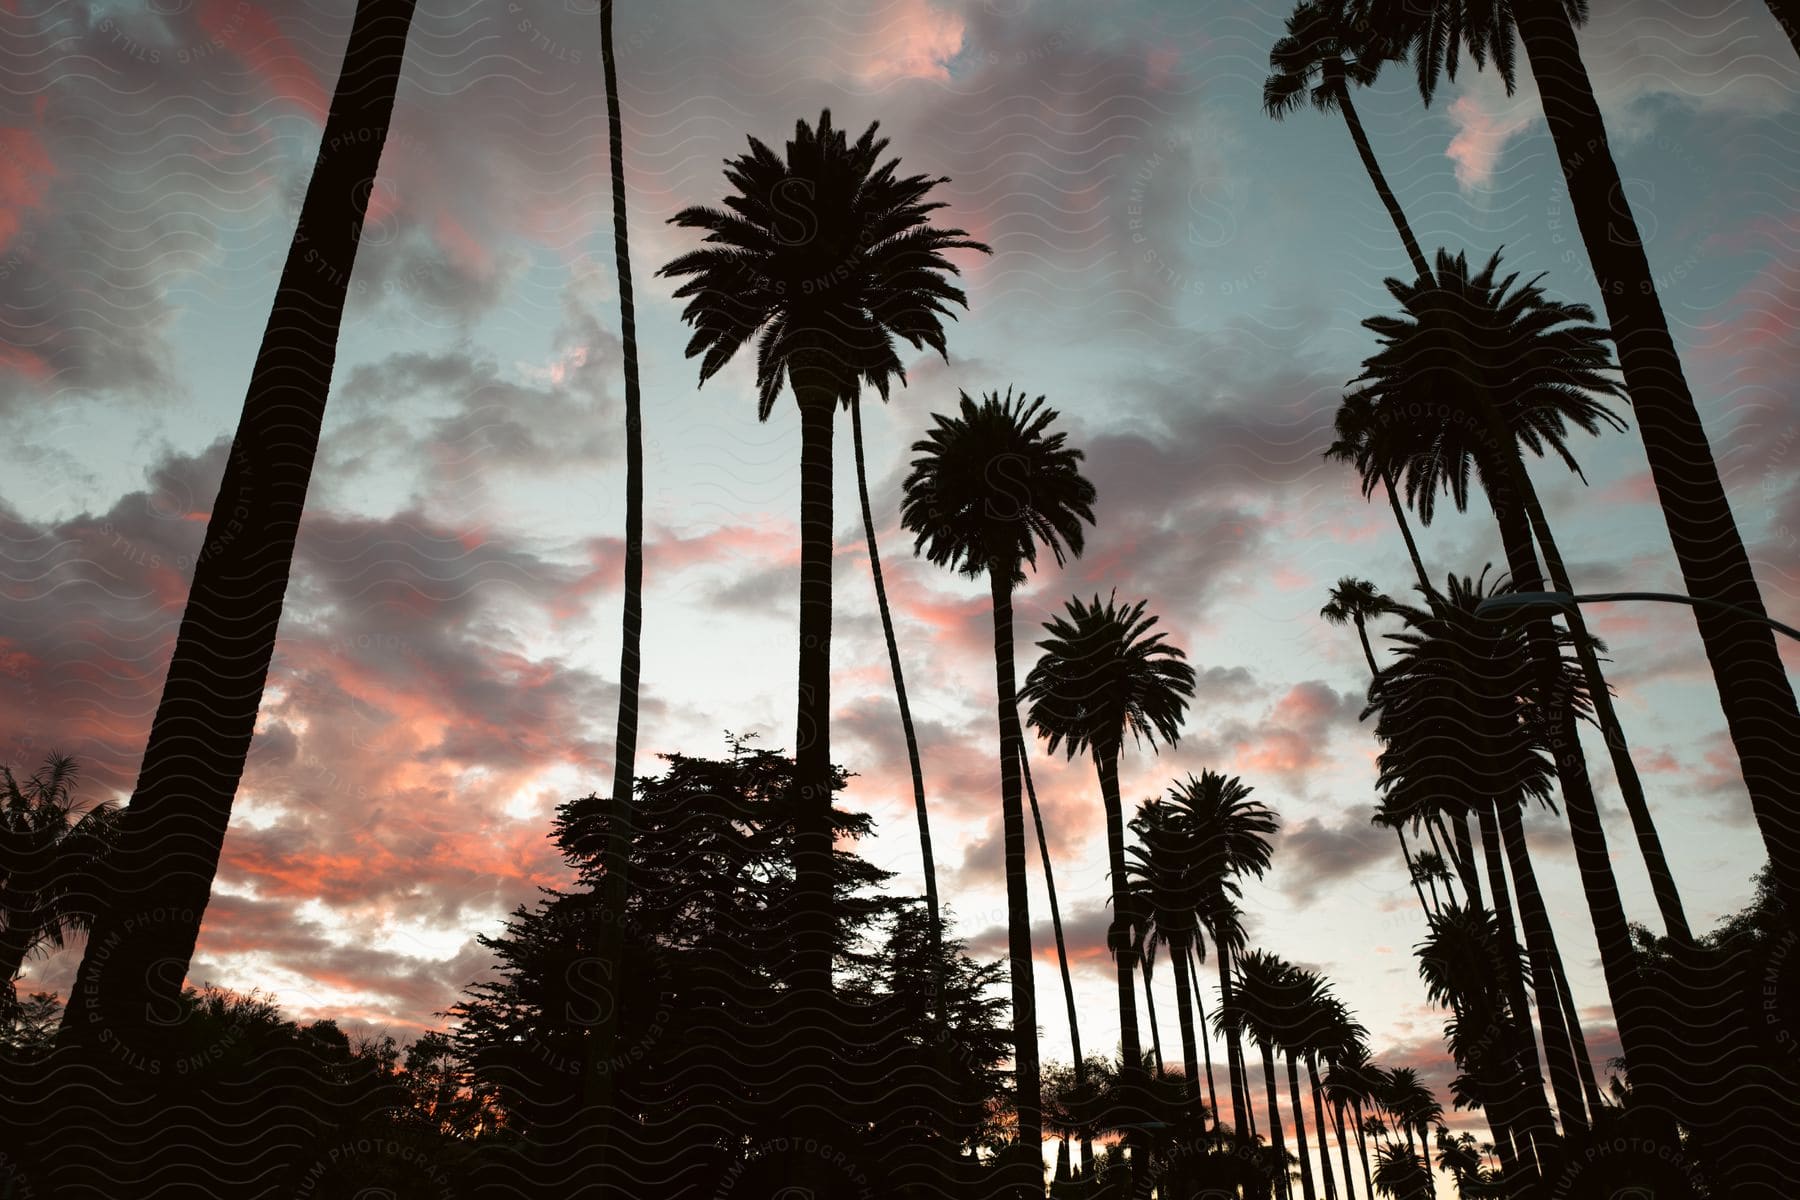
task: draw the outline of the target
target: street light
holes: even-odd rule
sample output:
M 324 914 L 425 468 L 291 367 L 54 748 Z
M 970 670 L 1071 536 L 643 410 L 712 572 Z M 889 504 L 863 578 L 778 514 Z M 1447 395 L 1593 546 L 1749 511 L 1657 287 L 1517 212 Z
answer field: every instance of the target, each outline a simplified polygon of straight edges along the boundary
M 1504 593 L 1483 599 L 1476 607 L 1476 615 L 1488 614 L 1495 615 L 1521 608 L 1536 607 L 1573 608 L 1580 604 L 1619 601 L 1653 601 L 1719 609 L 1763 623 L 1800 642 L 1800 630 L 1762 614 L 1720 601 L 1672 593 L 1640 592 L 1613 592 L 1576 595 L 1567 591 L 1535 592 Z

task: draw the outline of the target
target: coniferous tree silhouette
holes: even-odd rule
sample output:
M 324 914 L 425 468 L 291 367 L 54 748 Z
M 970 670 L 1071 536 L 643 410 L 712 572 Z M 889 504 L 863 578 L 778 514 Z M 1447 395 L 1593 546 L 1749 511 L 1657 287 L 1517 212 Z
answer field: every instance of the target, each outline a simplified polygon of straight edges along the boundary
M 928 436 L 914 444 L 915 457 L 905 487 L 901 524 L 915 535 L 915 554 L 972 578 L 987 576 L 993 609 L 1002 817 L 1012 983 L 1019 1158 L 1041 1181 L 1042 1123 L 1021 774 L 1023 743 L 1017 710 L 1012 595 L 1038 558 L 1040 544 L 1060 565 L 1083 550 L 1085 524 L 1092 524 L 1095 489 L 1081 474 L 1082 451 L 1066 446 L 1066 434 L 1050 429 L 1059 414 L 1039 397 L 1029 401 L 1009 389 L 1005 396 L 988 392 L 979 403 L 963 392 L 955 415 L 936 414 Z

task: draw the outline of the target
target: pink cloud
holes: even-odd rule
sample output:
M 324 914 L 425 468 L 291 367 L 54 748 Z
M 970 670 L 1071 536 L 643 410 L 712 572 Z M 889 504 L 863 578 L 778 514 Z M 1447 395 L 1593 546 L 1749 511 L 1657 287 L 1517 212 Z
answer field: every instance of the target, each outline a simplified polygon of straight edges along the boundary
M 850 51 L 855 60 L 854 75 L 867 86 L 881 86 L 907 79 L 948 80 L 947 62 L 961 51 L 966 23 L 960 15 L 940 10 L 928 0 L 903 0 L 880 10 L 889 19 L 865 34 L 864 49 Z
M 1486 187 L 1490 184 L 1507 142 L 1527 127 L 1530 117 L 1515 103 L 1508 103 L 1509 112 L 1490 112 L 1474 93 L 1464 93 L 1449 106 L 1449 116 L 1458 129 L 1445 152 L 1454 164 L 1459 185 L 1466 189 Z

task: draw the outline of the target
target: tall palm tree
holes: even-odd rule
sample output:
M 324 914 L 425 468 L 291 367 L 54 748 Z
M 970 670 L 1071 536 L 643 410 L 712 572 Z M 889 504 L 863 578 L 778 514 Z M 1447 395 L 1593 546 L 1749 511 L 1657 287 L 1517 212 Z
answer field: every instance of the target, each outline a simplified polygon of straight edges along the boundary
M 1384 37 L 1409 49 L 1423 96 L 1428 104 L 1440 75 L 1454 77 L 1459 50 L 1466 47 L 1479 67 L 1491 59 L 1510 93 L 1515 77 L 1515 38 L 1524 48 L 1619 354 L 1619 361 L 1687 593 L 1703 601 L 1693 609 L 1762 837 L 1790 912 L 1800 909 L 1800 708 L 1764 614 L 1763 601 L 1662 308 L 1659 292 L 1610 147 L 1607 131 L 1579 46 L 1575 27 L 1586 18 L 1586 0 L 1500 0 L 1496 4 L 1449 0 L 1357 0 L 1356 8 Z
M 1281 824 L 1275 812 L 1250 797 L 1252 789 L 1235 776 L 1227 777 L 1208 770 L 1171 787 L 1168 798 L 1191 826 L 1198 849 L 1198 872 L 1201 883 L 1201 920 L 1212 940 L 1218 976 L 1221 1009 L 1233 1005 L 1233 959 L 1245 946 L 1237 900 L 1241 895 L 1241 876 L 1264 877 L 1273 856 L 1272 841 Z M 1252 1136 L 1248 1076 L 1238 1024 L 1229 1022 L 1220 1027 L 1227 1041 L 1228 1070 L 1231 1076 L 1235 1124 L 1241 1144 Z
M 1385 1073 L 1372 1061 L 1366 1043 L 1354 1042 L 1344 1048 L 1336 1059 L 1330 1061 L 1325 1082 L 1326 1091 L 1337 1111 L 1338 1121 L 1342 1124 L 1343 1109 L 1348 1107 L 1351 1111 L 1366 1195 L 1372 1199 L 1374 1193 L 1366 1142 L 1367 1134 L 1365 1111 L 1375 1103 L 1375 1093 Z
M 624 180 L 622 123 L 613 32 L 614 0 L 602 0 L 600 12 L 603 74 L 608 118 L 611 195 L 619 298 L 625 409 L 626 493 L 619 699 L 600 929 L 596 941 L 601 962 L 617 965 L 621 960 L 628 895 L 628 873 L 639 715 L 643 569 L 643 452 L 641 398 L 626 188 Z M 584 1093 L 598 1136 L 596 1142 L 603 1159 L 611 1144 L 614 1073 L 598 1066 L 613 1050 L 621 1004 L 610 1001 L 593 1006 L 601 1018 L 584 1041 Z
M 1088 1095 L 1087 1065 L 1082 1052 L 1078 1014 L 1060 910 L 1044 825 L 1029 765 L 1029 745 L 1020 738 L 1020 769 L 1035 829 L 1045 881 L 1070 1032 L 1072 1055 L 1071 1078 L 1076 1095 Z M 1084 1177 L 1092 1177 L 1094 1166 L 1091 1136 L 1084 1130 L 1081 1135 L 1082 1173 Z
M 1204 883 L 1200 875 L 1201 856 L 1194 829 L 1184 820 L 1181 810 L 1154 798 L 1141 804 L 1129 827 L 1139 841 L 1127 848 L 1127 874 L 1139 896 L 1138 910 L 1144 917 L 1143 954 L 1147 968 L 1159 943 L 1167 947 L 1175 979 L 1187 1098 L 1192 1113 L 1200 1114 L 1203 1104 L 1189 965 L 1192 946 L 1199 936 L 1199 922 L 1204 900 Z M 1146 975 L 1146 991 L 1151 985 Z
M 1430 272 L 1423 252 L 1376 158 L 1351 99 L 1349 85 L 1368 86 L 1375 81 L 1383 65 L 1396 60 L 1395 48 L 1372 36 L 1372 27 L 1352 22 L 1339 4 L 1303 0 L 1287 18 L 1285 35 L 1275 42 L 1270 53 L 1270 73 L 1264 84 L 1264 112 L 1279 121 L 1309 101 L 1317 110 L 1341 112 L 1364 166 L 1396 228 L 1418 276 Z
M 1426 940 L 1418 947 L 1419 971 L 1431 1000 L 1452 1010 L 1452 1020 L 1445 1026 L 1449 1050 L 1463 1073 L 1452 1086 L 1459 1096 L 1484 1108 L 1507 1178 L 1520 1187 L 1538 1179 L 1541 1153 L 1550 1148 L 1531 1111 L 1541 1100 L 1543 1087 L 1522 1068 L 1516 1041 L 1509 1035 L 1526 1021 L 1521 994 L 1510 982 L 1515 977 L 1528 977 L 1531 969 L 1514 941 L 1503 936 L 1496 914 L 1480 907 L 1453 905 L 1432 917 Z
M 1236 965 L 1231 999 L 1224 1001 L 1214 1019 L 1228 1036 L 1247 1037 L 1257 1045 L 1262 1055 L 1269 1128 L 1276 1163 L 1286 1163 L 1287 1152 L 1278 1099 L 1276 1052 L 1288 1023 L 1292 1005 L 1297 1001 L 1287 962 L 1260 948 L 1243 954 Z M 1286 1170 L 1278 1170 L 1281 1196 L 1292 1196 Z M 1310 1193 L 1310 1175 L 1306 1175 L 1307 1185 Z
M 1522 585 L 1540 578 L 1532 531 L 1556 564 L 1561 588 L 1570 586 L 1521 453 L 1521 446 L 1540 456 L 1552 449 L 1575 474 L 1581 474 L 1566 441 L 1570 423 L 1593 435 L 1605 426 L 1624 427 L 1606 404 L 1621 393 L 1612 375 L 1608 333 L 1594 326 L 1590 308 L 1550 300 L 1535 280 L 1515 289 L 1516 274 L 1498 279 L 1498 253 L 1472 277 L 1465 257 L 1440 254 L 1436 279 L 1394 288 L 1406 315 L 1364 323 L 1383 338 L 1383 351 L 1365 363 L 1364 390 L 1379 412 L 1398 413 L 1397 403 L 1434 400 L 1437 419 L 1412 423 L 1397 437 L 1411 439 L 1406 477 L 1408 497 L 1420 505 L 1421 518 L 1429 523 L 1438 487 L 1448 492 L 1459 508 L 1467 507 L 1467 477 L 1473 469 L 1490 495 L 1514 576 Z M 1620 724 L 1578 608 L 1568 614 L 1609 751 L 1667 929 L 1684 939 L 1687 926 L 1680 900 Z M 1482 386 L 1466 386 L 1472 368 Z
M 28 956 L 42 948 L 62 948 L 67 934 L 90 930 L 95 910 L 83 900 L 92 893 L 92 875 L 115 843 L 120 809 L 107 802 L 81 807 L 74 796 L 79 767 L 71 757 L 52 752 L 41 767 L 22 780 L 8 767 L 0 766 L 0 1016 L 15 1002 L 14 984 Z
M 416 0 L 358 0 L 339 79 L 202 547 L 132 799 L 119 822 L 117 849 L 105 874 L 109 900 L 97 916 L 65 1012 L 62 1037 L 79 1042 L 108 1033 L 122 1045 L 146 1049 L 145 1014 L 175 1005 L 197 938 L 253 733 L 272 655 L 329 390 L 338 335 L 366 212 L 386 136 Z
M 1032 1162 L 1040 1161 L 1042 1135 L 1037 1037 L 1020 768 L 1023 746 L 1016 697 L 1012 594 L 1037 562 L 1040 545 L 1049 550 L 1059 566 L 1082 552 L 1085 523 L 1092 524 L 1095 487 L 1080 473 L 1082 451 L 1066 446 L 1066 434 L 1050 429 L 1059 414 L 1039 397 L 1029 402 L 1009 389 L 1004 398 L 991 392 L 978 403 L 962 392 L 957 415 L 936 414 L 928 437 L 913 444 L 916 456 L 905 484 L 901 524 L 915 535 L 915 553 L 972 578 L 988 576 L 993 609 L 1004 854 L 1008 900 L 1019 1146 Z
M 934 949 L 934 962 L 941 969 L 945 960 L 941 953 L 942 935 L 938 888 L 918 741 L 905 685 L 904 675 L 881 565 L 867 481 L 859 397 L 853 399 L 850 405 L 858 493 L 873 583 L 886 644 L 909 765 L 920 843 L 928 915 Z M 941 1018 L 944 988 L 940 979 L 937 990 Z M 1078 1045 L 1074 1055 L 1079 1072 L 1080 1053 Z
M 782 156 L 752 136 L 748 152 L 727 162 L 724 208 L 688 207 L 671 218 L 671 224 L 704 231 L 706 245 L 668 262 L 658 274 L 682 280 L 673 296 L 687 300 L 682 319 L 695 328 L 685 353 L 701 358 L 700 381 L 713 377 L 748 341 L 756 340 L 759 420 L 767 420 L 785 382 L 791 382 L 801 421 L 801 545 L 796 756 L 804 819 L 794 858 L 802 896 L 795 931 L 795 986 L 822 997 L 831 987 L 830 683 L 833 417 L 837 405 L 851 403 L 866 382 L 885 398 L 893 378 L 905 379 L 894 339 L 946 354 L 943 318 L 967 299 L 948 279 L 957 272 L 946 252 L 981 248 L 960 230 L 935 227 L 929 215 L 943 204 L 926 199 L 942 178 L 898 175 L 899 160 L 880 161 L 888 145 L 873 124 L 853 143 L 825 110 L 814 128 L 799 120 Z
M 1321 1069 L 1321 1061 L 1329 1067 L 1359 1052 L 1366 1044 L 1367 1030 L 1357 1021 L 1326 980 L 1315 977 L 1312 987 L 1312 1003 L 1303 1023 L 1304 1037 L 1302 1044 L 1306 1059 L 1314 1109 L 1316 1127 L 1320 1130 L 1322 1171 L 1328 1197 L 1336 1192 L 1324 1142 L 1326 1122 L 1326 1078 Z M 1347 1140 L 1340 1112 L 1333 1105 L 1332 1112 L 1343 1172 L 1343 1185 L 1347 1200 L 1353 1200 L 1355 1194 Z
M 1392 664 L 1372 689 L 1370 711 L 1380 713 L 1376 731 L 1385 743 L 1378 765 L 1381 787 L 1391 792 L 1451 792 L 1476 802 L 1489 850 L 1491 883 L 1498 905 L 1506 902 L 1506 879 L 1497 859 L 1503 848 L 1510 854 L 1536 987 L 1537 1013 L 1552 1085 L 1566 1132 L 1585 1131 L 1584 1094 L 1573 1045 L 1558 992 L 1549 919 L 1540 894 L 1524 886 L 1532 877 L 1522 837 L 1495 844 L 1495 835 L 1531 796 L 1548 801 L 1553 772 L 1550 709 L 1582 711 L 1586 706 L 1579 670 L 1565 659 L 1554 680 L 1560 696 L 1547 702 L 1541 693 L 1527 633 L 1521 625 L 1486 620 L 1475 613 L 1482 600 L 1508 593 L 1504 585 L 1489 589 L 1479 581 L 1452 577 L 1429 611 L 1396 607 L 1407 628 L 1392 639 L 1399 645 Z M 1511 914 L 1503 922 L 1502 935 L 1511 942 Z
M 1131 935 L 1135 906 L 1126 871 L 1125 828 L 1119 782 L 1119 759 L 1126 733 L 1155 751 L 1159 744 L 1176 745 L 1195 677 L 1184 651 L 1153 630 L 1159 618 L 1146 612 L 1145 600 L 1126 607 L 1110 595 L 1103 606 L 1097 594 L 1090 604 L 1075 596 L 1044 626 L 1048 637 L 1037 645 L 1045 652 L 1028 674 L 1020 695 L 1031 704 L 1027 723 L 1045 740 L 1052 755 L 1061 747 L 1070 758 L 1085 751 L 1093 756 L 1106 817 L 1113 911 L 1107 945 L 1115 960 L 1122 1046 L 1127 1087 L 1138 1080 L 1142 1051 L 1134 1003 L 1136 963 Z
M 1569 423 L 1591 432 L 1616 419 L 1603 402 L 1615 388 L 1607 376 L 1606 334 L 1582 323 L 1592 317 L 1583 307 L 1549 302 L 1535 283 L 1514 289 L 1515 275 L 1497 281 L 1498 256 L 1472 275 L 1464 257 L 1439 253 L 1436 275 L 1410 284 L 1387 281 L 1406 314 L 1364 322 L 1382 340 L 1382 348 L 1364 364 L 1363 391 L 1397 420 L 1405 405 L 1423 404 L 1442 418 L 1412 425 L 1382 448 L 1403 461 L 1406 496 L 1428 522 L 1440 488 L 1460 507 L 1467 505 L 1469 474 L 1477 475 L 1496 516 L 1514 584 L 1523 591 L 1540 590 L 1542 579 L 1522 498 L 1524 470 L 1519 445 L 1541 455 L 1551 449 L 1575 468 L 1566 444 Z M 1637 1059 L 1645 1100 L 1664 1106 L 1668 1098 L 1654 1064 L 1650 1030 L 1666 998 L 1639 987 L 1626 920 L 1571 705 L 1554 704 L 1552 738 L 1564 751 L 1555 759 L 1591 916 L 1626 1055 Z M 1547 618 L 1535 614 L 1526 626 L 1544 698 L 1560 697 L 1554 629 Z M 1609 749 L 1621 755 L 1621 744 L 1608 737 Z M 1645 810 L 1634 813 L 1634 824 L 1649 817 Z

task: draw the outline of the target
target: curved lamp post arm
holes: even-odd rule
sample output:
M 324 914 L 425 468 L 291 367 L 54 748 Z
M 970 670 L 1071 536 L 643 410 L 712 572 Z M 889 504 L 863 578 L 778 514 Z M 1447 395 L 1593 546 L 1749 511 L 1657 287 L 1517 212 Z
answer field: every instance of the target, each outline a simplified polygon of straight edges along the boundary
M 1726 611 L 1763 623 L 1795 640 L 1800 641 L 1800 630 L 1760 613 L 1719 601 L 1673 593 L 1647 592 L 1617 592 L 1582 594 L 1563 592 L 1523 592 L 1493 596 L 1483 600 L 1477 605 L 1476 614 L 1497 614 L 1520 608 L 1542 606 L 1568 609 L 1579 604 L 1621 601 L 1649 601 L 1673 603 L 1694 607 L 1707 607 Z

